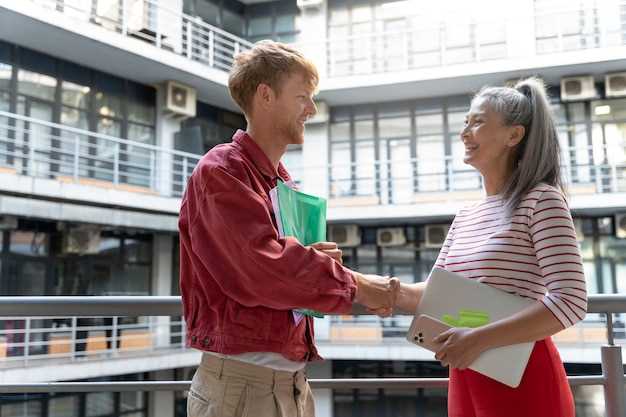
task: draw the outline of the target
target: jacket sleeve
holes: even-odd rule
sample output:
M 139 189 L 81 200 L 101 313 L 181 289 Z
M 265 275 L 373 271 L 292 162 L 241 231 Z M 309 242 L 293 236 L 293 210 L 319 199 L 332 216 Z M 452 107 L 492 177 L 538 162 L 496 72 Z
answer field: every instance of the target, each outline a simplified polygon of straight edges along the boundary
M 221 167 L 204 167 L 205 171 L 201 173 L 204 189 L 197 196 L 189 227 L 194 256 L 201 264 L 199 270 L 208 272 L 216 281 L 224 293 L 241 304 L 249 307 L 264 306 L 279 310 L 306 308 L 331 313 L 345 313 L 350 311 L 356 288 L 352 273 L 328 256 L 312 248 L 302 246 L 294 237 L 280 238 L 272 222 L 270 210 L 265 200 L 247 185 Z

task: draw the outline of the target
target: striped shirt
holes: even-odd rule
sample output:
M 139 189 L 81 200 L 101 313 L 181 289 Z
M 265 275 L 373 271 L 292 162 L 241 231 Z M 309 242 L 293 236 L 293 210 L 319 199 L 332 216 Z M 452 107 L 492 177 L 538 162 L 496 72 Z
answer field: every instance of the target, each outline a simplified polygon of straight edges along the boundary
M 461 209 L 455 217 L 437 260 L 435 266 L 482 282 L 507 292 L 541 301 L 565 328 L 583 319 L 587 308 L 587 296 L 583 267 L 572 218 L 563 194 L 554 187 L 540 183 L 526 195 L 511 216 L 507 216 L 503 198 L 498 195 L 490 196 L 478 203 Z

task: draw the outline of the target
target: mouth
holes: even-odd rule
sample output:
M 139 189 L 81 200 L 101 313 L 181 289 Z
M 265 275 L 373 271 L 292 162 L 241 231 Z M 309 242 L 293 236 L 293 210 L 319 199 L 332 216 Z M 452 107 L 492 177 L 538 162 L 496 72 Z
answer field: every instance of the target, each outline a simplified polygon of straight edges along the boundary
M 471 153 L 478 149 L 478 145 L 465 145 L 465 152 L 467 153 Z

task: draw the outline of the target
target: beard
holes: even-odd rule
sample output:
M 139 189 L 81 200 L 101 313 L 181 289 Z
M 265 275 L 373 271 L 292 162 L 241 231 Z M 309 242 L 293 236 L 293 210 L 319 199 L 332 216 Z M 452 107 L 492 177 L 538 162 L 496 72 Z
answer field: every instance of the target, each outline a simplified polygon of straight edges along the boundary
M 302 144 L 304 139 L 304 129 L 298 122 L 293 121 L 289 122 L 285 122 L 281 127 L 280 131 L 288 140 L 290 144 Z

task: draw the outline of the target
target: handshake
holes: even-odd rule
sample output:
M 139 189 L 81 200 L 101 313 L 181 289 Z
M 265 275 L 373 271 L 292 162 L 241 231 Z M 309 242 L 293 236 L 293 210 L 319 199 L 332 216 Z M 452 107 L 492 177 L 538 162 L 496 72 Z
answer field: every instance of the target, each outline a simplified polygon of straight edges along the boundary
M 400 282 L 396 277 L 389 278 L 376 275 L 369 275 L 363 274 L 353 271 L 353 275 L 355 279 L 357 286 L 354 302 L 365 306 L 369 312 L 376 314 L 382 317 L 386 317 L 392 314 L 395 306 L 400 288 Z

